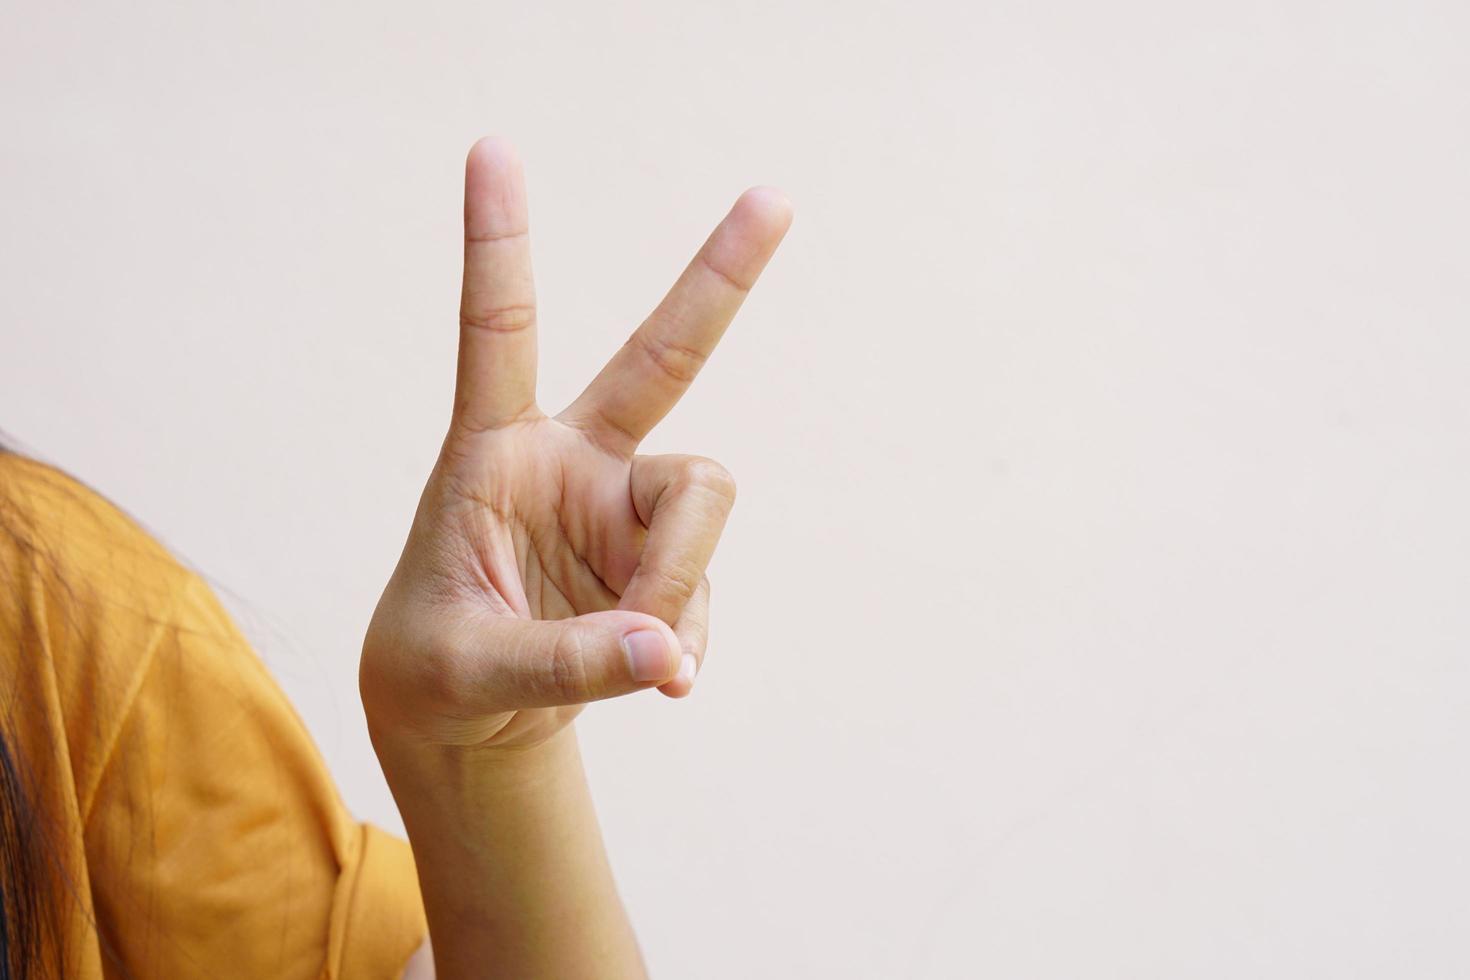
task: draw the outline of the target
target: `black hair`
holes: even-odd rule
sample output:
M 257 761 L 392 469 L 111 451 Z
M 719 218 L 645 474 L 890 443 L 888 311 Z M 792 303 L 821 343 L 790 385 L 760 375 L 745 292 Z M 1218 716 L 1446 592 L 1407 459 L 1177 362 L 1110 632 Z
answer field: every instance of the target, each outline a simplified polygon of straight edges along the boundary
M 37 827 L 38 815 L 29 801 L 17 762 L 10 748 L 7 735 L 0 731 L 0 979 L 23 980 L 35 976 L 31 969 L 40 962 L 42 940 L 50 924 L 49 873 Z
M 28 980 L 39 975 L 44 940 L 54 927 L 50 866 L 38 812 L 28 790 L 25 761 L 13 750 L 10 731 L 0 724 L 0 980 Z M 0 525 L 0 531 L 18 535 L 17 529 Z M 12 451 L 0 441 L 0 456 Z

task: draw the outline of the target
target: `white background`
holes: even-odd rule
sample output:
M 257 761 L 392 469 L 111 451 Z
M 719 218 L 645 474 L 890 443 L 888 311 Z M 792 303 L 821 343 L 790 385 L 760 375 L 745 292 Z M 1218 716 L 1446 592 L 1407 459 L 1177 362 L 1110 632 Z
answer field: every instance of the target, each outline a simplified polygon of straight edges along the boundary
M 1470 206 L 1470 8 L 1459 2 L 1031 3 L 160 3 L 6 4 L 0 47 L 0 427 L 115 498 L 219 586 L 306 719 L 356 813 L 399 827 L 366 738 L 354 685 L 357 648 L 446 425 L 454 360 L 462 156 L 477 135 L 508 134 L 527 158 L 542 316 L 542 404 L 559 410 L 639 321 L 741 188 L 757 182 L 784 187 L 798 210 L 788 241 L 694 390 L 646 447 L 720 458 L 742 491 L 715 566 L 712 652 L 695 697 L 679 704 L 650 693 L 589 711 L 581 735 L 615 867 L 656 976 L 667 978 L 1463 977 L 1470 974 L 1470 517 L 1470 281 L 1466 268 Z

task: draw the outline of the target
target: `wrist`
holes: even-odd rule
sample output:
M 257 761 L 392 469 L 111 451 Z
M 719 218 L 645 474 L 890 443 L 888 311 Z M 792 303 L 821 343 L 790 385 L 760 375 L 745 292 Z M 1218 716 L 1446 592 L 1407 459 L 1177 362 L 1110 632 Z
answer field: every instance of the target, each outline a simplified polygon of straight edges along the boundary
M 391 786 L 431 788 L 436 794 L 461 790 L 479 795 L 490 789 L 509 792 L 536 787 L 572 771 L 580 772 L 581 762 L 574 727 L 569 724 L 546 738 L 532 744 L 486 745 L 455 745 L 429 741 L 417 734 L 382 725 L 376 725 L 369 719 L 370 736 L 381 767 Z

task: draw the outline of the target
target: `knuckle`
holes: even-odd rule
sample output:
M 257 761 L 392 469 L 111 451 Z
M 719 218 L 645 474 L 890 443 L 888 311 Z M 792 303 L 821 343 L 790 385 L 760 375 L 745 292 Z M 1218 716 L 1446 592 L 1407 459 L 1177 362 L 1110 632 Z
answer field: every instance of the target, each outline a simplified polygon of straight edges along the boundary
M 528 304 L 511 305 L 481 309 L 467 308 L 460 312 L 460 326 L 465 329 L 478 330 L 494 333 L 513 333 L 525 330 L 536 324 L 536 308 Z
M 697 256 L 698 262 L 708 271 L 731 288 L 742 295 L 749 292 L 753 284 L 736 277 L 711 258 L 705 251 L 701 250 Z
M 702 351 L 664 339 L 640 329 L 629 340 L 655 367 L 658 371 L 677 384 L 686 385 L 694 379 L 708 358 Z
M 552 692 L 569 702 L 579 703 L 591 700 L 591 687 L 586 666 L 586 650 L 582 637 L 577 630 L 564 629 L 559 634 L 543 667 L 547 684 Z
M 685 646 L 692 652 L 703 653 L 708 635 L 708 621 L 707 616 L 703 614 L 703 610 L 691 610 L 692 614 L 687 614 L 681 618 L 679 626 L 680 635 L 685 641 Z
M 701 579 L 702 571 L 685 561 L 673 560 L 654 573 L 653 591 L 662 601 L 681 605 L 687 603 L 694 593 Z
M 723 465 L 714 460 L 701 457 L 694 457 L 686 464 L 683 476 L 683 483 L 687 486 L 701 489 L 731 503 L 735 501 L 737 486 L 733 476 Z
M 469 676 L 467 660 L 464 652 L 446 643 L 428 645 L 414 658 L 415 672 L 415 685 L 419 694 L 443 714 L 455 715 L 467 713 L 473 684 Z

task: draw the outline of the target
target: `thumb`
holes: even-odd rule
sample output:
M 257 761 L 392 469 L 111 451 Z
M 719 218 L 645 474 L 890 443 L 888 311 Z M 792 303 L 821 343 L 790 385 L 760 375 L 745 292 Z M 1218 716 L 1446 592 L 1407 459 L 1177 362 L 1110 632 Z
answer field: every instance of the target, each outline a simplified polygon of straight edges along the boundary
M 509 617 L 490 619 L 475 640 L 486 675 L 477 686 L 487 699 L 484 710 L 497 711 L 578 704 L 619 696 L 665 683 L 677 675 L 682 649 L 671 627 L 654 616 L 625 610 L 608 610 L 560 620 L 533 620 Z

